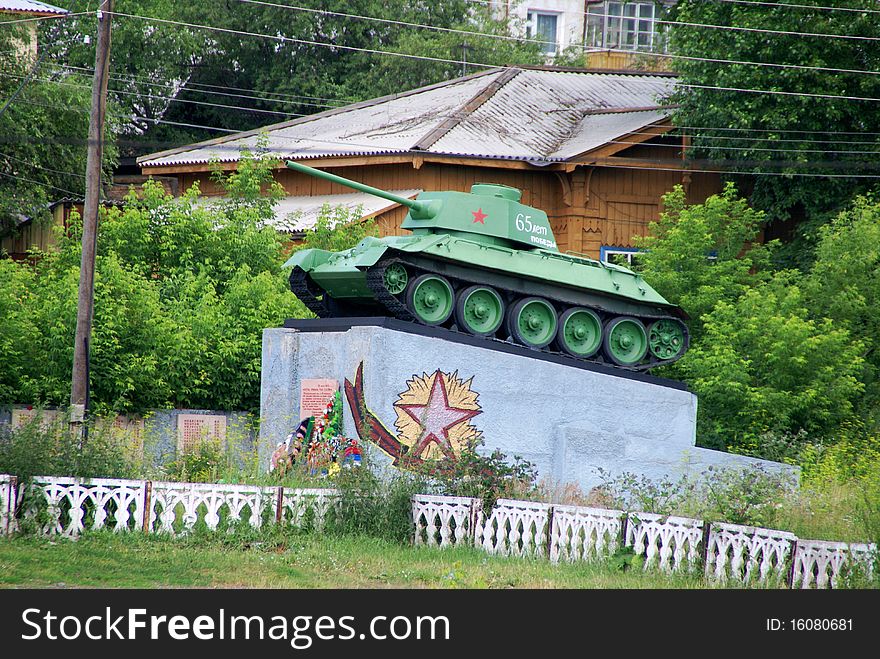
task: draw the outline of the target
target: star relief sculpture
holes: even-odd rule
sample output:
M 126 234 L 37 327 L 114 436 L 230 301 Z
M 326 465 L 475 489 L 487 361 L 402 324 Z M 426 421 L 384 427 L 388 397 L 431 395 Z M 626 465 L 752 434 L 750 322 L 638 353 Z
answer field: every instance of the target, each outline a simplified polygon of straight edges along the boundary
M 423 404 L 402 404 L 398 406 L 411 416 L 422 428 L 421 434 L 411 451 L 411 455 L 421 458 L 431 442 L 436 443 L 444 454 L 451 458 L 456 456 L 450 441 L 449 434 L 450 429 L 480 413 L 479 409 L 464 409 L 450 405 L 449 399 L 442 375 L 439 370 L 435 374 L 434 381 L 427 402 Z

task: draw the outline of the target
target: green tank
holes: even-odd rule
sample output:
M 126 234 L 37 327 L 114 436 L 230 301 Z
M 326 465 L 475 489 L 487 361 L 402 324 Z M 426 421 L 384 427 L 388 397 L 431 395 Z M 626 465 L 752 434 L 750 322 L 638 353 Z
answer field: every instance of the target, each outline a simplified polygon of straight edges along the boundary
M 356 247 L 340 252 L 309 248 L 295 252 L 285 265 L 291 267 L 290 284 L 293 293 L 318 317 L 387 316 L 410 322 L 442 327 L 491 340 L 511 341 L 536 350 L 561 352 L 575 359 L 608 364 L 634 370 L 644 370 L 678 360 L 688 348 L 687 314 L 657 293 L 639 275 L 626 268 L 559 251 L 545 212 L 520 203 L 521 190 L 497 184 L 475 184 L 469 193 L 453 191 L 423 192 L 412 200 L 294 162 L 286 162 L 289 168 L 402 204 L 410 209 L 401 226 L 413 235 L 363 239 Z

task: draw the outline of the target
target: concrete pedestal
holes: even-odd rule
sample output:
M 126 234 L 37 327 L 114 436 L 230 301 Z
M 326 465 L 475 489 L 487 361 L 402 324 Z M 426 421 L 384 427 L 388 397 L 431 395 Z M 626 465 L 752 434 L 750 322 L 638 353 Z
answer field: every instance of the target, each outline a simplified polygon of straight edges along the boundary
M 393 462 L 395 445 L 416 456 L 432 457 L 452 449 L 476 433 L 483 435 L 486 450 L 500 449 L 509 456 L 518 455 L 538 466 L 540 476 L 556 484 L 577 483 L 586 491 L 601 483 L 600 468 L 613 476 L 629 472 L 654 478 L 698 475 L 709 466 L 746 466 L 760 463 L 772 470 L 789 468 L 783 465 L 694 447 L 697 398 L 680 383 L 607 366 L 578 363 L 562 356 L 546 355 L 502 342 L 489 343 L 446 330 L 427 330 L 389 319 L 335 319 L 289 322 L 290 327 L 264 330 L 263 342 L 261 409 L 261 448 L 267 456 L 299 422 L 300 384 L 305 379 L 336 379 L 345 391 L 345 432 L 350 436 L 364 435 L 370 422 L 380 431 L 382 451 L 370 446 L 371 455 Z

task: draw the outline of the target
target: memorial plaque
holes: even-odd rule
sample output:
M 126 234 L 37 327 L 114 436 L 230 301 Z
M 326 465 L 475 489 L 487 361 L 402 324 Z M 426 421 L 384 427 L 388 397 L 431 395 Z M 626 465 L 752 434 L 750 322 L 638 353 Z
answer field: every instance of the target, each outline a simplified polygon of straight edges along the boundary
M 324 412 L 327 405 L 332 399 L 334 395 L 339 389 L 339 381 L 331 379 L 303 379 L 301 382 L 300 393 L 300 420 L 312 416 L 320 417 Z
M 178 455 L 191 451 L 196 448 L 199 442 L 206 440 L 215 441 L 219 443 L 221 449 L 223 449 L 226 436 L 226 419 L 225 415 L 179 414 L 177 418 L 177 445 Z

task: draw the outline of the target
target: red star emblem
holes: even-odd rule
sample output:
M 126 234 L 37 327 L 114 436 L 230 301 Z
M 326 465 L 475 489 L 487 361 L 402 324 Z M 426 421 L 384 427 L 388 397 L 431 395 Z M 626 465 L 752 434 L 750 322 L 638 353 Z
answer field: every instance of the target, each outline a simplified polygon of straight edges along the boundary
M 472 213 L 474 216 L 474 223 L 478 223 L 485 224 L 484 220 L 488 215 L 483 213 L 481 208 L 479 208 L 478 211 L 473 211 Z
M 411 455 L 420 458 L 430 443 L 435 442 L 447 457 L 456 458 L 449 439 L 448 430 L 480 413 L 482 411 L 450 407 L 446 387 L 441 372 L 437 369 L 427 403 L 422 405 L 412 404 L 398 405 L 421 426 L 422 430 L 419 440 L 413 448 Z

